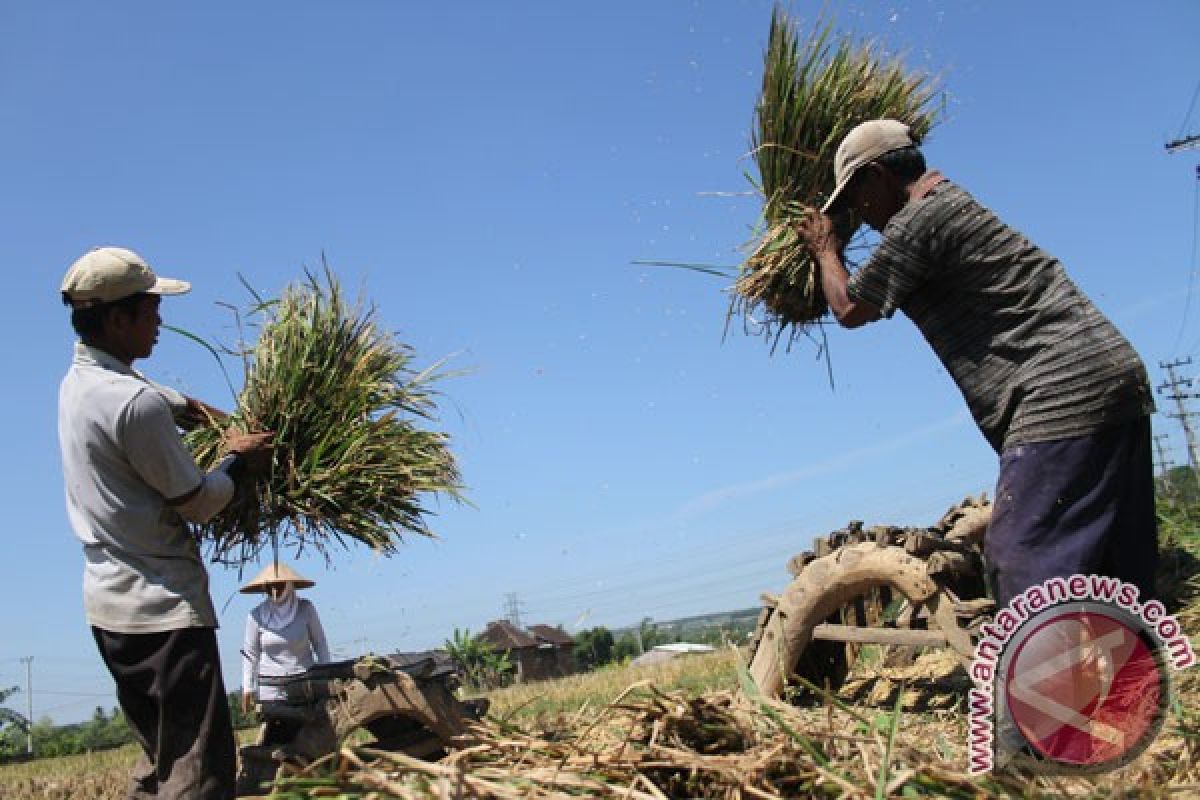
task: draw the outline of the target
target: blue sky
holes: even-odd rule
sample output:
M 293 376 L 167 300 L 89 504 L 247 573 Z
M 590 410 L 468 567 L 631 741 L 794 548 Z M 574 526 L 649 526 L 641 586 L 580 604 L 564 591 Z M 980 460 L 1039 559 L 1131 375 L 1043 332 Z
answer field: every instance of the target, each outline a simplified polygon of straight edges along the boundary
M 360 550 L 338 553 L 334 565 L 301 561 L 336 651 L 421 649 L 499 616 L 505 593 L 517 592 L 528 622 L 615 625 L 755 605 L 760 592 L 782 588 L 786 558 L 847 519 L 927 525 L 960 496 L 991 488 L 996 459 L 967 417 L 956 390 L 909 322 L 900 318 L 858 331 L 830 330 L 836 389 L 807 341 L 776 353 L 735 327 L 724 341 L 725 282 L 685 271 L 634 266 L 640 258 L 735 265 L 760 207 L 743 175 L 771 2 L 684 3 L 7 3 L 0 27 L 0 214 L 11 295 L 4 340 L 15 379 L 5 394 L 7 553 L 0 575 L 4 615 L 0 686 L 24 684 L 23 656 L 34 656 L 35 714 L 66 722 L 115 701 L 81 613 L 81 555 L 65 519 L 55 426 L 56 394 L 73 338 L 56 290 L 67 265 L 90 246 L 115 243 L 141 251 L 161 273 L 193 280 L 193 293 L 164 303 L 166 321 L 213 338 L 231 338 L 230 318 L 216 303 L 246 299 L 236 275 L 272 294 L 325 256 L 348 285 L 361 287 L 423 364 L 448 356 L 466 374 L 445 383 L 442 425 L 452 434 L 472 505 L 437 504 L 439 542 L 413 541 L 391 560 Z M 1196 3 L 938 2 L 832 4 L 840 29 L 882 38 L 915 66 L 944 76 L 947 115 L 926 144 L 928 159 L 1054 255 L 1139 349 L 1159 384 L 1161 360 L 1200 354 L 1200 296 L 1189 301 L 1195 258 L 1197 152 L 1166 156 L 1162 144 L 1180 134 L 1200 73 Z M 232 401 L 209 355 L 166 333 L 145 372 L 221 406 Z M 212 568 L 228 683 L 237 686 L 237 649 L 249 601 L 236 593 L 237 574 Z M 1177 464 L 1185 455 L 1175 422 L 1161 418 Z M 794 3 L 794 12 L 811 21 L 821 4 Z

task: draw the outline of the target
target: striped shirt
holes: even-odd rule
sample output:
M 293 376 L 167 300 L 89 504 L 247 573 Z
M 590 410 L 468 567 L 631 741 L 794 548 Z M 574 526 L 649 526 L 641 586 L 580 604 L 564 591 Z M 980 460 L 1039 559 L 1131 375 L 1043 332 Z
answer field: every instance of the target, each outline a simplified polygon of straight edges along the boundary
M 1070 280 L 1059 260 L 1032 244 L 958 186 L 944 180 L 919 199 L 911 200 L 888 222 L 880 244 L 865 265 L 854 273 L 847 288 L 851 298 L 875 304 L 888 319 L 899 309 L 914 322 L 959 387 L 980 430 L 997 451 L 1019 444 L 1079 437 L 1154 411 L 1146 369 L 1131 345 Z

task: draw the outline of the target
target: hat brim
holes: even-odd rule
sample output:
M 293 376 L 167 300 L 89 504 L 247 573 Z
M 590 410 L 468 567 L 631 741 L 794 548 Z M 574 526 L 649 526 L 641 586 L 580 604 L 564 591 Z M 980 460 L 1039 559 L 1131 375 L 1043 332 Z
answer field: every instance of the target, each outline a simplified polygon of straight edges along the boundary
M 151 287 L 145 290 L 145 293 L 163 295 L 174 295 L 185 294 L 191 290 L 191 286 L 190 282 L 177 279 L 163 277 L 159 276 Z
M 839 211 L 845 199 L 844 194 L 845 190 L 858 172 L 862 165 L 853 170 L 841 181 L 836 186 L 833 192 L 821 208 L 821 212 L 825 214 L 830 214 Z
M 247 594 L 265 592 L 267 586 L 286 583 L 290 583 L 297 589 L 309 588 L 315 585 L 315 581 L 304 577 L 287 565 L 280 563 L 266 565 L 255 577 L 240 588 L 239 592 Z
M 289 583 L 297 590 L 314 587 L 316 582 L 308 579 L 292 580 L 278 580 L 274 579 L 266 580 L 260 580 L 256 579 L 240 588 L 239 592 L 244 594 L 265 593 L 268 586 Z

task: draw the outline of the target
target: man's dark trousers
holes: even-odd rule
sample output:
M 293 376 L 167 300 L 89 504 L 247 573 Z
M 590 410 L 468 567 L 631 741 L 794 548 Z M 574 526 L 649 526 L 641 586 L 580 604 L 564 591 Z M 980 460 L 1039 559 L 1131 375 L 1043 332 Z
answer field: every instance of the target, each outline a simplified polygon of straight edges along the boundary
M 119 703 L 143 748 L 145 759 L 138 765 L 130 791 L 130 800 L 231 800 L 235 795 L 236 750 L 227 698 L 221 674 L 215 631 L 211 628 L 188 628 L 158 633 L 138 634 L 116 633 L 93 627 L 93 634 L 101 654 L 116 683 Z
M 1149 417 L 1141 417 L 1083 437 L 1013 446 L 1002 453 L 992 518 L 985 540 L 985 554 L 998 607 L 1003 607 L 1024 590 L 1051 577 L 1066 577 L 1076 573 L 1112 576 L 1137 586 L 1143 598 L 1153 596 L 1158 556 L 1157 533 Z

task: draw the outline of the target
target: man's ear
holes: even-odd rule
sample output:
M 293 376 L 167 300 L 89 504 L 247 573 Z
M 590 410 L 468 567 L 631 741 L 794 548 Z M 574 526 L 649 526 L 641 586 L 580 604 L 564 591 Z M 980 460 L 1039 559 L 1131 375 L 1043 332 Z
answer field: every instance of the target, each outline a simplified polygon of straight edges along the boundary
M 118 332 L 123 330 L 132 322 L 134 315 L 129 312 L 126 306 L 115 305 L 106 310 L 102 323 L 102 328 L 106 333 L 111 332 Z
M 861 168 L 867 171 L 869 177 L 878 180 L 887 181 L 895 176 L 892 173 L 877 162 L 870 162 Z

